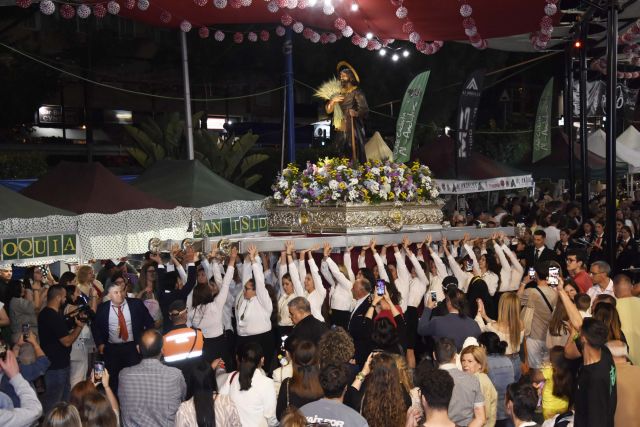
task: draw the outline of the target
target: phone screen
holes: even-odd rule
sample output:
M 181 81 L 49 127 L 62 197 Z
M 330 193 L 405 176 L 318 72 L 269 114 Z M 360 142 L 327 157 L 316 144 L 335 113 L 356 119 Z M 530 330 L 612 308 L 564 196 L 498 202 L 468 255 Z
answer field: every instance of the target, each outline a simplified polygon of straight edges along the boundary
M 465 268 L 467 272 L 469 272 L 473 270 L 473 262 L 471 261 L 466 261 L 465 264 Z
M 30 331 L 30 327 L 29 323 L 25 323 L 23 324 L 22 325 L 22 331 L 23 339 L 25 340 L 29 337 Z
M 437 300 L 437 296 L 435 291 L 431 291 L 430 293 L 431 297 L 431 300 L 434 302 L 438 301 Z
M 94 365 L 94 381 L 97 382 L 101 381 L 103 376 L 104 368 L 105 367 L 104 362 L 95 362 Z
M 559 273 L 559 269 L 556 267 L 551 267 L 549 268 L 548 277 L 548 284 L 551 286 L 557 286 L 559 282 L 558 279 Z
M 385 291 L 385 284 L 384 280 L 378 280 L 376 284 L 376 291 L 377 295 L 384 295 Z
M 531 279 L 535 279 L 535 269 L 532 267 L 530 267 L 528 271 L 529 276 Z

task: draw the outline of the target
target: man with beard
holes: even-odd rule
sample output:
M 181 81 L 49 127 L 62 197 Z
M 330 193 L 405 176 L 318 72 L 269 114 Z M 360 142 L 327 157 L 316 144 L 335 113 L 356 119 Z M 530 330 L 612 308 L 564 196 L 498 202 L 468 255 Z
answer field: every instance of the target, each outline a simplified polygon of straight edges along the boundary
M 364 121 L 367 117 L 369 110 L 364 93 L 358 86 L 360 82 L 359 77 L 351 65 L 342 60 L 337 67 L 339 71 L 339 78 L 342 88 L 340 94 L 335 96 L 327 103 L 325 107 L 327 114 L 333 113 L 336 105 L 342 110 L 343 116 L 342 122 L 335 127 L 336 133 L 335 141 L 338 147 L 347 153 L 351 153 L 352 160 L 362 163 L 366 161 L 365 144 L 365 134 Z

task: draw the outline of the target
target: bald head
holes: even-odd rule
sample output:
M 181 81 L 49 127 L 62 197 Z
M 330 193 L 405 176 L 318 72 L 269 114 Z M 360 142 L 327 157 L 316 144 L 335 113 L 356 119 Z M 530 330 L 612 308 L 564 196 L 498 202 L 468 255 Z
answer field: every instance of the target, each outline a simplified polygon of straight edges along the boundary
M 140 343 L 139 347 L 139 351 L 143 359 L 152 358 L 160 358 L 163 342 L 163 338 L 161 334 L 154 329 L 149 329 L 143 333 Z

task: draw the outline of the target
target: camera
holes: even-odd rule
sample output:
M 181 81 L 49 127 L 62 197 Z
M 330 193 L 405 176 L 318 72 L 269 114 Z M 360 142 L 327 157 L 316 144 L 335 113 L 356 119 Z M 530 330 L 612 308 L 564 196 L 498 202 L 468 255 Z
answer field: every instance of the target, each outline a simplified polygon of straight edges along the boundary
M 84 304 L 79 306 L 75 309 L 65 315 L 64 318 L 65 321 L 69 330 L 73 329 L 75 326 L 75 320 L 76 318 L 82 322 L 87 324 L 91 324 L 91 322 L 94 318 L 95 314 L 88 304 Z

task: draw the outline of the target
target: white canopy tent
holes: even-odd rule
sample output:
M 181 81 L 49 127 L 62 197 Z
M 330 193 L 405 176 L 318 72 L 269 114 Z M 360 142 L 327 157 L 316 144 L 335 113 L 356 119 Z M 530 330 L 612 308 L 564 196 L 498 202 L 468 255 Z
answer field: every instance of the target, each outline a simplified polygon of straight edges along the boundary
M 640 155 L 640 132 L 634 127 L 636 126 L 630 125 L 617 139 L 617 144 L 616 149 L 624 148 L 625 152 L 618 152 L 618 158 L 622 157 L 623 159 L 629 149 L 630 150 Z M 640 173 L 640 167 L 636 167 L 629 164 L 629 170 L 631 174 Z
M 627 164 L 629 168 L 629 173 L 636 173 L 640 172 L 640 149 L 634 148 L 632 144 L 636 144 L 640 147 L 640 133 L 631 125 L 624 133 L 620 135 L 616 141 L 616 160 Z M 588 135 L 588 150 L 601 157 L 606 158 L 606 134 L 601 128 Z

